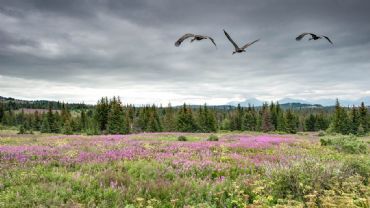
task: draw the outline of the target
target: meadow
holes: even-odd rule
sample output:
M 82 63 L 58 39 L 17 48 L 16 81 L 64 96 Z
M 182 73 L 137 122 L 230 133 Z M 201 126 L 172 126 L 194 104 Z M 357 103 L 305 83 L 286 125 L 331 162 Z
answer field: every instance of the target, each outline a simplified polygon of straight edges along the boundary
M 327 135 L 315 133 L 305 133 L 294 135 L 280 135 L 245 132 L 209 134 L 205 133 L 145 133 L 126 135 L 103 135 L 95 136 L 47 134 L 19 135 L 12 131 L 0 131 L 0 207 L 189 207 L 345 207 L 370 207 L 370 190 L 369 179 L 370 171 L 369 138 L 337 135 Z

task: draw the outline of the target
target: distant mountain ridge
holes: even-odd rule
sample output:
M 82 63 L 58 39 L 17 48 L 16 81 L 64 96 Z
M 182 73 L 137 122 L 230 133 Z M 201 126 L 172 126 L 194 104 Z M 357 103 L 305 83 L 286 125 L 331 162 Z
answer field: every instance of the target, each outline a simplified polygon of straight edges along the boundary
M 288 98 L 284 98 L 279 100 L 278 99 L 279 104 L 297 104 L 301 104 L 301 105 L 306 107 L 310 106 L 314 107 L 323 106 L 334 106 L 336 101 L 336 99 L 324 99 L 308 100 L 298 99 Z M 272 101 L 266 101 L 260 100 L 256 98 L 249 98 L 245 100 L 240 102 L 236 101 L 232 101 L 227 103 L 226 105 L 229 105 L 236 106 L 239 104 L 244 107 L 248 106 L 249 105 L 257 107 L 263 105 L 263 103 L 269 103 Z M 363 101 L 368 107 L 370 104 L 370 97 L 363 97 L 363 98 L 352 100 L 339 99 L 341 106 L 354 106 L 352 105 L 359 106 Z

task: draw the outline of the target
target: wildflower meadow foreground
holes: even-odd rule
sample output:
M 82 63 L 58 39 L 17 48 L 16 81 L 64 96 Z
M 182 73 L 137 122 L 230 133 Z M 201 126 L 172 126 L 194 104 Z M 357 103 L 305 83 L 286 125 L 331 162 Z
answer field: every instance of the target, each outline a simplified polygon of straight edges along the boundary
M 319 137 L 313 134 L 301 135 L 270 135 L 243 133 L 234 134 L 228 133 L 214 135 L 190 133 L 146 133 L 127 135 L 84 136 L 78 135 L 20 135 L 2 132 L 0 139 L 0 207 L 219 207 L 370 207 L 370 191 L 369 180 L 370 168 L 369 143 L 367 138 L 358 139 L 347 136 L 327 136 Z

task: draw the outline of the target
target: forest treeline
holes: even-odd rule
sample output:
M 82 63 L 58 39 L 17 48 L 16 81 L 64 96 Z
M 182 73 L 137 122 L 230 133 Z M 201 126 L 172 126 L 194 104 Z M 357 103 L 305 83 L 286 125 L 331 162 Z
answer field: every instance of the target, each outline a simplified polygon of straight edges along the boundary
M 250 131 L 295 133 L 299 131 L 315 131 L 324 130 L 346 134 L 354 134 L 359 135 L 366 134 L 370 129 L 370 118 L 367 107 L 363 103 L 359 106 L 347 107 L 341 107 L 338 100 L 334 109 L 329 111 L 320 108 L 284 109 L 277 103 L 266 103 L 261 107 L 243 107 L 239 105 L 235 108 L 201 106 L 197 107 L 186 105 L 175 107 L 170 105 L 166 107 L 151 105 L 138 107 L 131 105 L 123 105 L 120 98 L 114 97 L 110 99 L 106 97 L 100 99 L 95 106 L 60 104 L 56 111 L 55 106 L 49 104 L 46 111 L 41 112 L 37 111 L 27 112 L 23 109 L 17 111 L 12 102 L 0 102 L 0 121 L 2 126 L 18 127 L 20 133 L 30 133 L 37 131 L 48 133 L 76 134 L 80 133 L 93 134 L 125 134 L 142 132 L 215 132 L 219 130 L 234 131 Z

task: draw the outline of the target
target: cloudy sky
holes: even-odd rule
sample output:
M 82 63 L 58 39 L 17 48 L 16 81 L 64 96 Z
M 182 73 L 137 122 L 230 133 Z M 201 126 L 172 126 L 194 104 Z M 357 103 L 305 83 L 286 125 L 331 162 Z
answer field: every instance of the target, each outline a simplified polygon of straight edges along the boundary
M 49 99 L 76 102 L 94 103 L 102 96 L 120 96 L 125 103 L 143 104 L 148 103 L 179 104 L 183 102 L 195 104 L 223 104 L 233 100 L 238 101 L 253 97 L 264 100 L 275 100 L 287 97 L 299 99 L 319 99 L 328 98 L 355 99 L 370 95 L 370 0 L 312 0 L 308 1 L 286 0 L 225 1 L 221 0 L 94 0 L 0 0 L 0 96 L 8 96 L 25 99 Z M 218 46 L 218 50 L 208 41 L 190 43 L 186 41 L 179 48 L 173 46 L 178 37 L 188 32 L 213 36 Z M 226 29 L 236 42 L 242 44 L 260 38 L 260 41 L 249 48 L 246 53 L 232 55 L 233 48 L 224 35 L 221 29 Z M 312 32 L 329 36 L 334 43 L 333 47 L 326 40 L 296 42 L 295 37 L 302 32 Z

